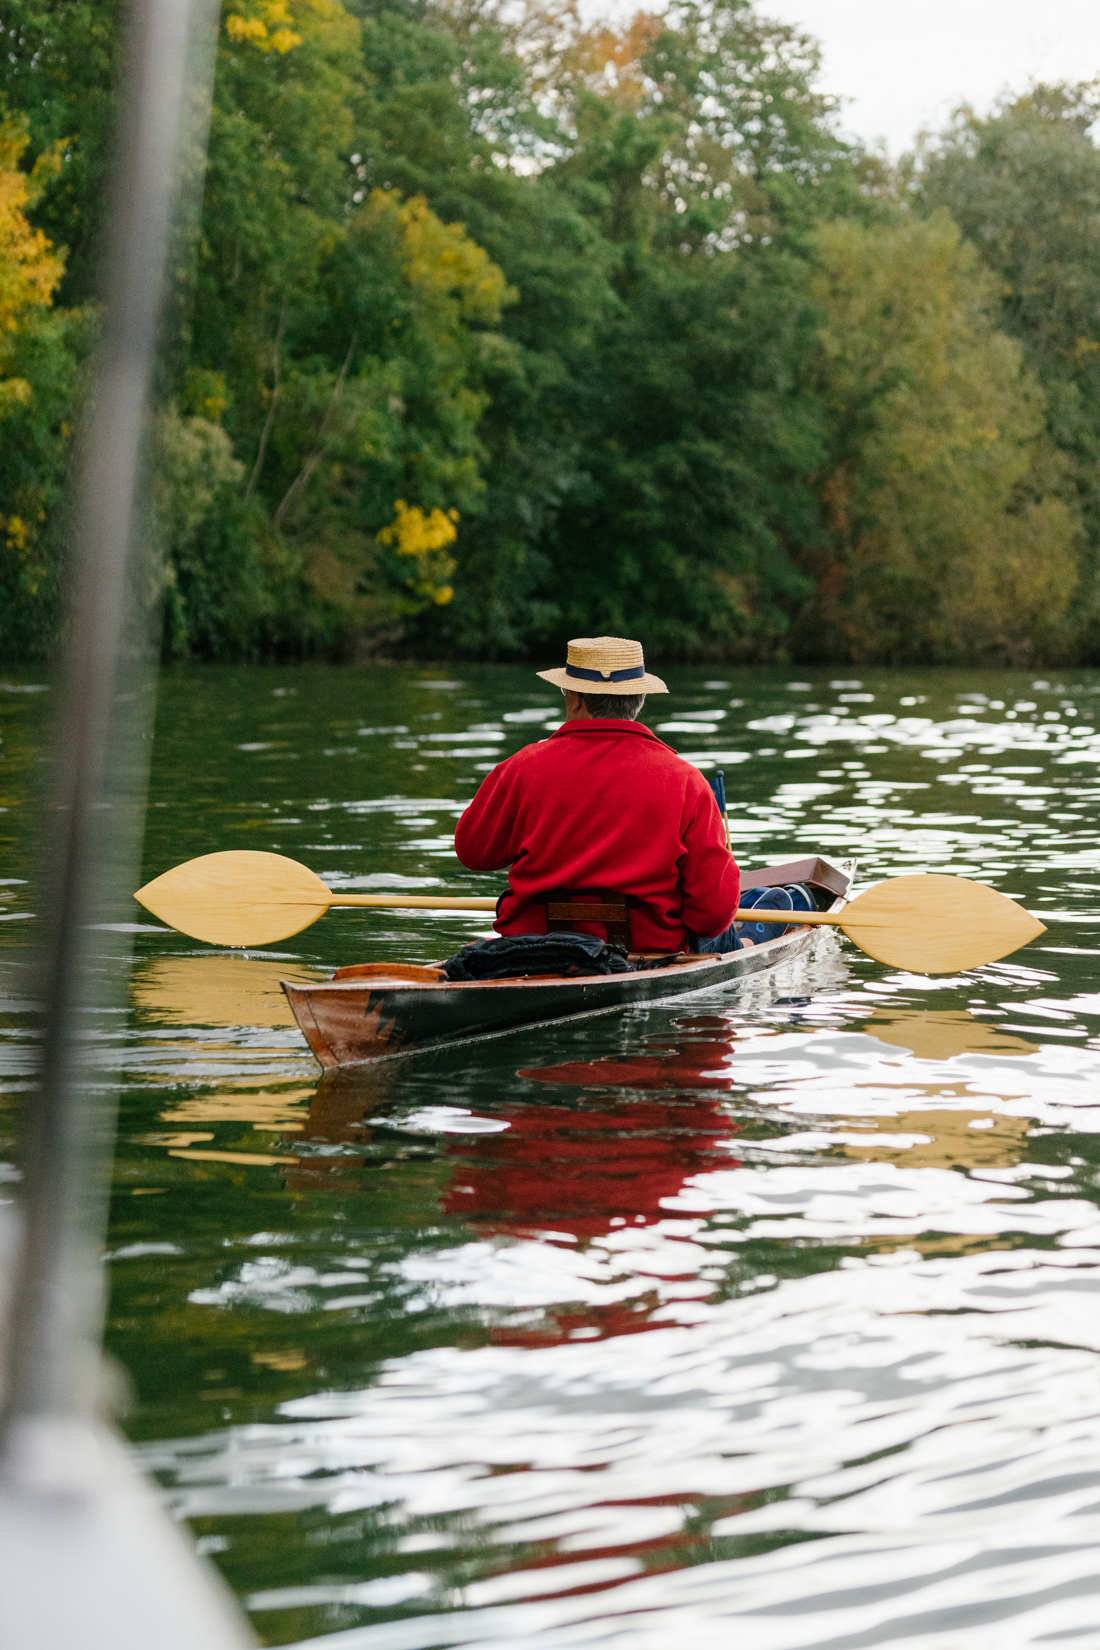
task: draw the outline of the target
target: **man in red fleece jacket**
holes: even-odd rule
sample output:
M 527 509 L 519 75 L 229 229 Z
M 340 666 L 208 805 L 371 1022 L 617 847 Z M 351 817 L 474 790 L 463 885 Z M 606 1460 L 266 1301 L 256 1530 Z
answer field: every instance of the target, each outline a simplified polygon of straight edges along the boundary
M 545 896 L 553 891 L 614 890 L 633 896 L 631 931 L 635 950 L 664 953 L 681 949 L 734 950 L 740 944 L 731 927 L 739 896 L 739 872 L 727 845 L 725 826 L 711 790 L 702 774 L 635 720 L 647 693 L 668 691 L 661 679 L 646 674 L 641 645 L 618 637 L 570 641 L 566 668 L 537 673 L 566 692 L 566 722 L 549 739 L 526 747 L 491 770 L 458 823 L 455 840 L 458 857 L 467 868 L 483 872 L 509 867 L 509 885 L 494 926 L 501 935 L 547 932 Z M 603 937 L 601 923 L 577 925 Z

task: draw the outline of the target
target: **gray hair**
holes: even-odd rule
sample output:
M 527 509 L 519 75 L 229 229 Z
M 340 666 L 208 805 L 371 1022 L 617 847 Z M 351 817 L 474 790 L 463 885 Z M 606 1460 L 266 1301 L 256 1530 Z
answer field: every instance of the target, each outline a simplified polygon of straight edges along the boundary
M 586 694 L 578 695 L 582 700 L 590 716 L 594 718 L 616 718 L 631 721 L 637 720 L 645 701 L 645 695 Z

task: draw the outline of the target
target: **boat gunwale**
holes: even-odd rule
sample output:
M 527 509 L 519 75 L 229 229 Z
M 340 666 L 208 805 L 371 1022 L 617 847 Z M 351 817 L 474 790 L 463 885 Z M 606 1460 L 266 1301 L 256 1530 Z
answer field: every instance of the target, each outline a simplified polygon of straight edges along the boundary
M 575 987 L 583 983 L 591 984 L 604 979 L 652 979 L 667 976 L 682 976 L 684 968 L 716 964 L 743 953 L 739 952 L 695 954 L 662 969 L 637 969 L 600 975 L 527 975 L 488 980 L 460 980 L 412 981 L 379 974 L 343 980 L 318 981 L 307 987 L 311 991 L 373 988 L 384 989 L 387 993 L 400 991 L 473 990 L 503 987 Z M 779 935 L 754 949 L 761 949 L 787 936 Z

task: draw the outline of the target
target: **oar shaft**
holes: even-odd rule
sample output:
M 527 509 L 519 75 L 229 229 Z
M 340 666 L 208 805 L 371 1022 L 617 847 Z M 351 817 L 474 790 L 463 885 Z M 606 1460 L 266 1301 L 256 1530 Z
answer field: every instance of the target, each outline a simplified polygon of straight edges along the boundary
M 487 897 L 425 896 L 390 894 L 338 894 L 331 899 L 332 907 L 364 907 L 375 908 L 478 911 L 495 912 L 497 901 Z M 810 913 L 754 909 L 736 911 L 735 921 L 757 921 L 785 925 L 789 924 L 839 926 L 842 917 L 831 913 Z
M 787 925 L 791 924 L 829 926 L 841 926 L 843 919 L 841 915 L 830 913 L 811 913 L 754 908 L 745 910 L 737 910 L 734 921 L 748 921 Z
M 419 896 L 408 895 L 340 894 L 332 897 L 330 903 L 332 907 L 360 907 L 410 909 L 483 911 L 496 912 L 497 900 L 487 897 Z

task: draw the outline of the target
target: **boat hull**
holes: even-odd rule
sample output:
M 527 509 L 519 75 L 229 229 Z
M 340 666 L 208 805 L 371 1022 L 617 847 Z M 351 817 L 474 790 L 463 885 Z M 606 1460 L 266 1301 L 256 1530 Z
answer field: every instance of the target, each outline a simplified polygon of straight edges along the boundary
M 360 1064 L 411 1052 L 418 1048 L 491 1035 L 519 1027 L 614 1011 L 627 1006 L 692 994 L 767 970 L 793 957 L 811 942 L 814 930 L 807 927 L 737 952 L 685 958 L 669 966 L 642 972 L 573 978 L 540 977 L 478 982 L 452 982 L 434 976 L 433 969 L 404 970 L 422 977 L 409 979 L 386 973 L 314 984 L 281 982 L 294 1016 L 316 1058 L 325 1069 Z M 853 878 L 851 868 L 827 866 L 830 885 L 821 900 L 822 909 L 841 905 Z M 785 881 L 805 880 L 791 875 L 795 865 L 754 874 L 755 886 L 766 876 Z

